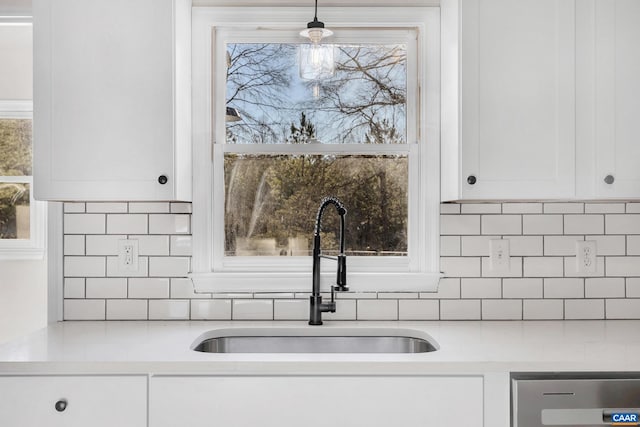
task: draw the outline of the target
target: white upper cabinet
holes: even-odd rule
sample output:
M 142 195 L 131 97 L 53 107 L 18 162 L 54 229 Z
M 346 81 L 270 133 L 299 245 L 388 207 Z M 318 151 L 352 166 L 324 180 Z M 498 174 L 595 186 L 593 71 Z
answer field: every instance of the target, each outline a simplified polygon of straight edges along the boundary
M 640 93 L 640 2 L 636 0 L 584 0 L 577 3 L 579 20 L 578 33 L 578 53 L 579 69 L 577 113 L 580 144 L 584 144 L 584 152 L 588 153 L 579 164 L 579 196 L 586 198 L 640 198 L 640 139 L 639 135 Z
M 190 40 L 191 0 L 34 0 L 34 195 L 39 200 L 191 200 L 190 95 Z
M 461 0 L 459 6 L 459 42 L 460 128 L 459 141 L 444 141 L 460 145 L 458 156 L 459 168 L 454 177 L 444 177 L 458 182 L 442 197 L 450 199 L 525 198 L 562 198 L 571 196 L 574 188 L 575 94 L 575 43 L 574 6 L 572 1 L 545 0 Z

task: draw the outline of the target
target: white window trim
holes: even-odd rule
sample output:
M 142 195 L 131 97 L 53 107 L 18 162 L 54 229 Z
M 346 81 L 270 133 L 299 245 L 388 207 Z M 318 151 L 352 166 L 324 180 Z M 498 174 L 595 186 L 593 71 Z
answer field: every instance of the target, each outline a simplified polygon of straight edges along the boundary
M 30 239 L 0 239 L 0 260 L 13 260 L 40 259 L 44 258 L 46 239 L 46 203 L 34 200 L 33 195 L 33 176 L 14 176 L 8 177 L 0 176 L 0 182 L 11 182 L 28 183 L 30 186 Z M 33 103 L 30 101 L 4 101 L 0 100 L 0 119 L 33 119 Z
M 242 260 L 226 260 L 222 263 L 214 258 L 215 246 L 213 231 L 223 219 L 215 216 L 214 201 L 222 190 L 214 186 L 215 175 L 223 171 L 212 171 L 211 158 L 222 153 L 221 145 L 213 144 L 212 123 L 215 96 L 212 78 L 214 57 L 212 29 L 216 27 L 247 29 L 253 28 L 298 29 L 309 20 L 310 8 L 260 8 L 220 7 L 216 8 L 194 8 L 192 24 L 192 92 L 194 165 L 193 170 L 194 185 L 192 226 L 193 242 L 192 272 L 190 276 L 198 292 L 309 292 L 311 287 L 311 259 L 304 259 L 286 269 L 272 267 L 274 259 L 264 256 L 248 265 Z M 351 291 L 435 291 L 441 274 L 439 270 L 439 188 L 440 164 L 439 160 L 440 118 L 440 17 L 438 8 L 420 7 L 394 8 L 391 14 L 389 8 L 359 8 L 338 7 L 322 9 L 322 19 L 332 28 L 418 28 L 418 56 L 417 60 L 419 104 L 417 113 L 407 112 L 408 119 L 413 114 L 419 124 L 419 143 L 407 144 L 406 149 L 418 151 L 415 160 L 420 166 L 411 168 L 409 193 L 418 199 L 411 202 L 410 222 L 413 245 L 409 248 L 410 254 L 420 254 L 401 267 L 389 260 L 376 258 L 376 264 L 382 267 L 374 271 L 357 270 L 357 258 L 348 259 L 348 281 Z M 329 262 L 325 262 L 326 271 L 323 275 L 323 284 L 335 278 L 335 267 Z

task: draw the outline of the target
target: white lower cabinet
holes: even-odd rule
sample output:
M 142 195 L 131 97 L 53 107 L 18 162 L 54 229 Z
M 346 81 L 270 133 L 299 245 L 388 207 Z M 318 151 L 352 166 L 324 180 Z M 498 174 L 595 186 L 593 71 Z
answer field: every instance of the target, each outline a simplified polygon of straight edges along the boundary
M 197 426 L 244 427 L 250 426 L 273 427 L 325 427 L 329 425 L 345 427 L 355 426 L 378 427 L 400 426 L 405 427 L 479 427 L 483 426 L 483 377 L 387 376 L 157 376 L 150 378 L 149 427 Z
M 59 427 L 147 427 L 147 376 L 5 376 L 0 378 L 0 426 L 13 427 L 34 427 L 38 426 Z

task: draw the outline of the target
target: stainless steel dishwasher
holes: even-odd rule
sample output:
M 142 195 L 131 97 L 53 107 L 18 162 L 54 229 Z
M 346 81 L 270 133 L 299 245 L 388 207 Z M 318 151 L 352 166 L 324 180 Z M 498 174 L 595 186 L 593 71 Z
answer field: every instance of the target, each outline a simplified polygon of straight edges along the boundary
M 511 373 L 511 426 L 518 427 L 564 426 L 579 427 L 586 427 L 608 425 L 638 425 L 640 413 L 640 373 Z

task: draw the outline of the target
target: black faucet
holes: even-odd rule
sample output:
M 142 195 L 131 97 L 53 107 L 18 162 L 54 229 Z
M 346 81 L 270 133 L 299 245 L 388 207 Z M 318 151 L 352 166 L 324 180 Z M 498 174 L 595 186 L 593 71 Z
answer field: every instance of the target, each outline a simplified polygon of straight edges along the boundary
M 335 312 L 336 306 L 334 295 L 335 291 L 348 291 L 346 284 L 346 255 L 344 254 L 345 238 L 345 216 L 347 211 L 341 201 L 334 197 L 325 197 L 322 201 L 317 214 L 314 232 L 313 260 L 312 273 L 312 294 L 310 298 L 310 314 L 309 325 L 322 325 L 322 312 Z M 339 253 L 337 257 L 333 257 L 322 255 L 320 234 L 321 228 L 321 221 L 324 209 L 331 204 L 335 206 L 340 217 L 340 238 Z M 321 258 L 326 258 L 338 261 L 336 286 L 331 286 L 331 301 L 328 303 L 323 303 L 320 294 L 320 262 Z

